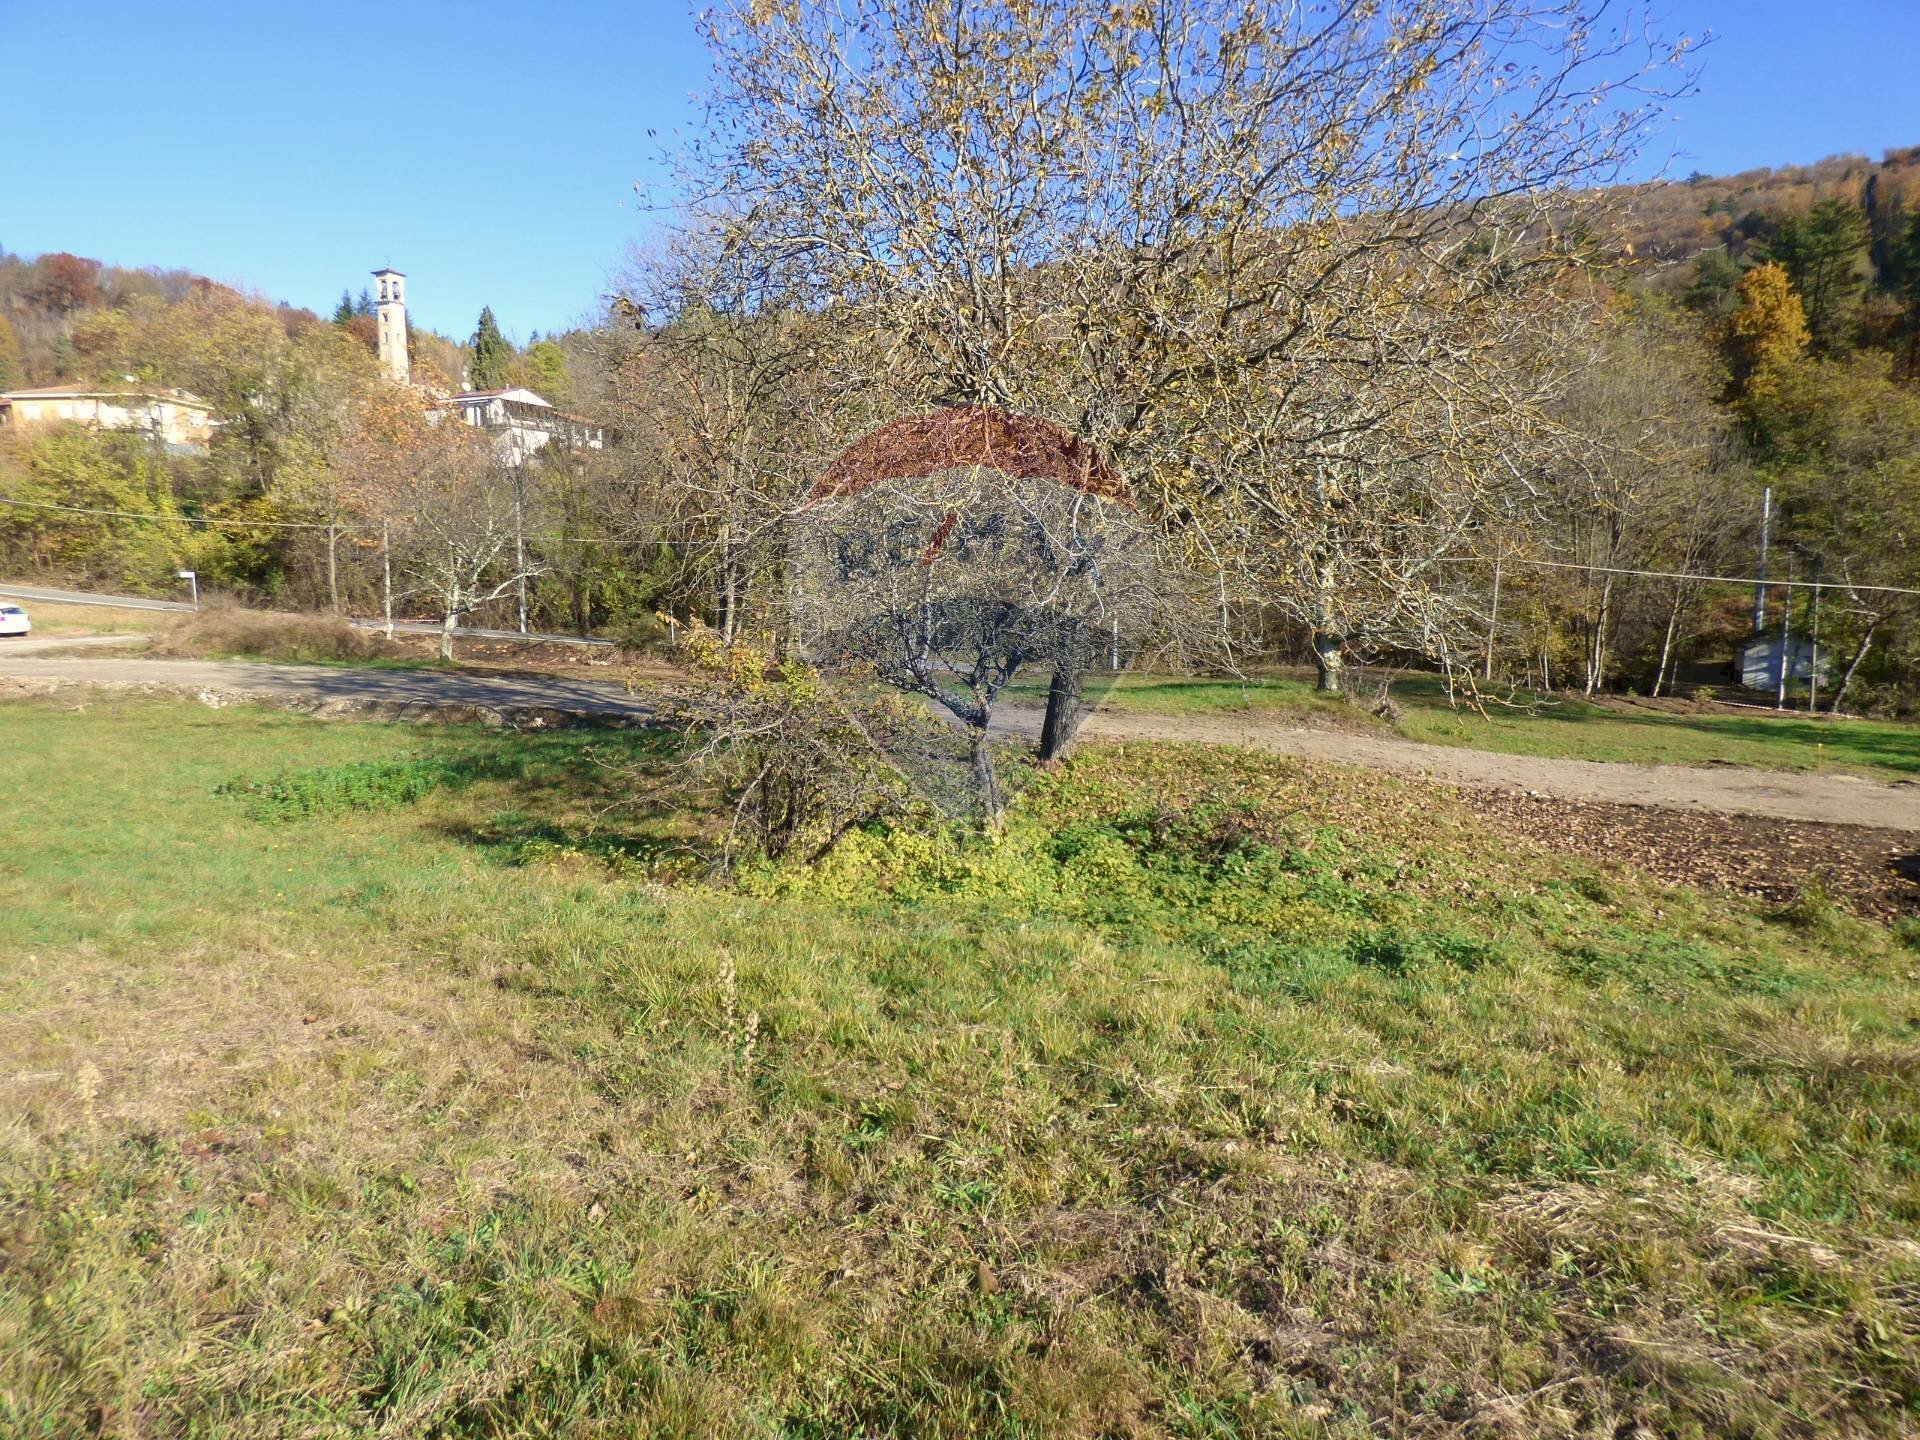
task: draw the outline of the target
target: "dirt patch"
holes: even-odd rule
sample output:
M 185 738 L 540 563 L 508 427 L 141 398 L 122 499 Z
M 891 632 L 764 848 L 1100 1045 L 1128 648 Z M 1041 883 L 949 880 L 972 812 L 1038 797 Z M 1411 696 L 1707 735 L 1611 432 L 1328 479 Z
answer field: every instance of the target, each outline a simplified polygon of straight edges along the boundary
M 1541 795 L 1461 789 L 1459 801 L 1496 828 L 1557 851 L 1604 862 L 1624 862 L 1662 882 L 1759 898 L 1774 903 L 1789 903 L 1814 884 L 1858 915 L 1887 921 L 1920 914 L 1920 837 L 1908 832 L 1863 826 L 1680 812 L 1633 805 L 1576 802 Z

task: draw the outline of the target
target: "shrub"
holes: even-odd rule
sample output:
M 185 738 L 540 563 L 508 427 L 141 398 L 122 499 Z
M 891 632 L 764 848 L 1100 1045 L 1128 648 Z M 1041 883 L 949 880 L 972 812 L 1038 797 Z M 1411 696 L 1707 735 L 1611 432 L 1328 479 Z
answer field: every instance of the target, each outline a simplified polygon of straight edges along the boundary
M 368 660 L 400 657 L 409 653 L 400 644 L 374 631 L 359 628 L 338 617 L 282 614 L 249 610 L 218 601 L 187 617 L 156 641 L 154 654 L 189 657 L 246 657 L 301 662 Z
M 738 640 L 729 645 L 697 620 L 685 629 L 681 653 L 696 679 L 696 690 L 677 719 L 700 740 L 690 754 L 692 772 L 716 792 L 727 820 L 722 846 L 723 865 L 745 852 L 776 860 L 792 855 L 819 862 L 855 827 L 905 819 L 928 808 L 926 780 L 940 772 L 942 752 L 953 748 L 953 733 L 923 708 L 899 695 L 831 678 L 793 656 L 778 657 L 770 647 Z
M 261 779 L 229 781 L 216 788 L 218 793 L 240 797 L 252 818 L 266 822 L 293 821 L 318 815 L 386 809 L 410 804 L 439 789 L 460 789 L 482 778 L 503 773 L 503 766 L 480 759 L 419 758 L 406 760 L 358 762 L 290 771 Z

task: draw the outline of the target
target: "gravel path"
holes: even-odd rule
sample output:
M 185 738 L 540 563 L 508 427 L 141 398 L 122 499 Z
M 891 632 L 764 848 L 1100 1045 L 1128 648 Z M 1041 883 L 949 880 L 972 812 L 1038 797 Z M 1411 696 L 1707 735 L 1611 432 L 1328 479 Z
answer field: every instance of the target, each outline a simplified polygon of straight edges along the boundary
M 1459 785 L 1571 800 L 1920 832 L 1920 784 L 1882 783 L 1846 775 L 1764 771 L 1737 767 L 1642 765 L 1516 756 L 1329 730 L 1306 730 L 1251 717 L 1137 715 L 1105 711 L 1090 717 L 1082 733 L 1086 738 L 1117 741 L 1172 740 L 1244 746 Z M 281 701 L 321 710 L 335 705 L 469 707 L 504 714 L 554 712 L 568 715 L 643 720 L 655 711 L 649 700 L 607 683 L 554 676 L 71 656 L 42 658 L 0 645 L 0 680 L 176 689 L 233 700 Z M 1011 733 L 1037 730 L 1038 711 L 1002 711 L 1000 727 Z
M 1577 800 L 1715 814 L 1756 816 L 1920 832 L 1920 784 L 1886 784 L 1850 775 L 1760 770 L 1735 766 L 1644 765 L 1510 755 L 1339 731 L 1301 729 L 1258 718 L 1211 716 L 1151 716 L 1108 711 L 1092 715 L 1081 732 L 1084 738 L 1110 740 L 1178 740 L 1242 746 L 1460 785 Z M 1004 712 L 1009 731 L 1038 733 L 1039 711 Z

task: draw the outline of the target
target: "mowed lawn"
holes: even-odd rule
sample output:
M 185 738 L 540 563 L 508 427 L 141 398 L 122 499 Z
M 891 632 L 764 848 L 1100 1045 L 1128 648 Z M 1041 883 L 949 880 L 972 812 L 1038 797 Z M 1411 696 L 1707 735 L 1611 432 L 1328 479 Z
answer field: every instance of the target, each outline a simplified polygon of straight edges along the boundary
M 1364 708 L 1315 693 L 1306 681 L 1275 677 L 1235 678 L 1122 676 L 1110 682 L 1100 703 L 1123 712 L 1166 715 L 1255 714 L 1376 729 L 1422 742 L 1545 757 L 1688 765 L 1725 764 L 1781 769 L 1831 769 L 1896 778 L 1920 776 L 1920 726 L 1789 713 L 1692 714 L 1634 713 L 1565 696 L 1503 695 L 1479 713 L 1465 705 L 1448 705 L 1442 683 L 1433 676 L 1407 675 L 1396 680 L 1392 692 L 1404 715 L 1397 727 L 1370 721 Z M 1016 693 L 1026 703 L 1044 703 L 1044 685 L 1026 685 Z M 1373 685 L 1356 679 L 1356 694 L 1370 701 Z
M 678 772 L 661 737 L 349 724 L 185 701 L 0 704 L 0 1058 L 0 1434 L 27 1436 L 1902 1436 L 1920 1425 L 1920 931 L 1858 922 L 1813 897 L 1773 914 L 1559 858 L 1490 835 L 1434 790 L 1221 749 L 1095 747 L 1027 787 L 997 841 L 955 845 L 861 832 L 818 874 L 752 870 L 725 886 L 703 879 L 701 817 L 606 810 L 616 795 Z

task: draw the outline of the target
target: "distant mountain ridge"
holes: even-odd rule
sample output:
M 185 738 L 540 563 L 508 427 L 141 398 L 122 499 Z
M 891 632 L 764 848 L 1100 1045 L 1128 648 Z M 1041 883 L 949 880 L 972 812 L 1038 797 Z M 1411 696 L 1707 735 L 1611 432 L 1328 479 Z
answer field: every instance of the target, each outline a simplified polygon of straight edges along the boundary
M 1877 163 L 1859 154 L 1839 154 L 1809 165 L 1754 169 L 1727 176 L 1693 175 L 1681 180 L 1621 188 L 1625 213 L 1620 233 L 1636 258 L 1657 262 L 1683 262 L 1705 251 L 1724 248 L 1735 260 L 1750 260 L 1785 218 L 1803 216 L 1820 200 L 1846 199 L 1862 207 L 1868 218 L 1876 267 L 1884 263 L 1884 248 L 1905 217 L 1920 208 L 1920 144 L 1887 151 Z

